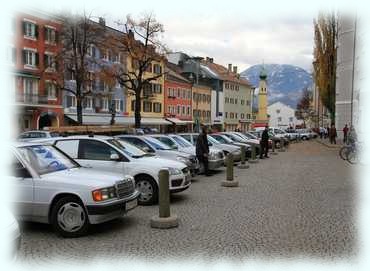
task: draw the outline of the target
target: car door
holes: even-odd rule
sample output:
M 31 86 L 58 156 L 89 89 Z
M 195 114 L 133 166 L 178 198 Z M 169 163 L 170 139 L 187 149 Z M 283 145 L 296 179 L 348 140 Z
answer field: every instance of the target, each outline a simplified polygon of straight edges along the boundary
M 34 202 L 34 182 L 30 172 L 16 156 L 13 156 L 11 167 L 12 170 L 11 175 L 12 181 L 11 185 L 15 188 L 13 189 L 14 193 L 13 198 L 14 208 L 14 213 L 18 218 L 23 219 L 29 218 L 33 216 Z
M 104 142 L 96 140 L 84 139 L 80 139 L 78 147 L 78 158 L 75 160 L 83 166 L 90 167 L 94 169 L 124 174 L 124 163 L 129 161 L 124 155 L 108 144 Z M 117 159 L 111 159 L 112 155 L 116 155 Z

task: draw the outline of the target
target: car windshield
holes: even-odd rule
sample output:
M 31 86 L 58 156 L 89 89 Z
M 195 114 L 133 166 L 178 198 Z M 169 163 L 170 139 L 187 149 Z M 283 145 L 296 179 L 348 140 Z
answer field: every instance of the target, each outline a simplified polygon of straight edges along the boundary
M 157 139 L 150 137 L 145 137 L 145 140 L 153 147 L 158 150 L 172 150 L 171 147 L 168 146 L 163 143 Z
M 31 145 L 33 146 L 19 147 L 18 149 L 22 156 L 32 167 L 39 175 L 41 175 L 54 172 L 73 168 L 78 167 L 78 164 L 54 147 L 46 145 Z
M 175 142 L 170 137 L 166 136 L 151 136 L 154 138 L 158 140 L 164 144 L 168 146 L 172 149 L 176 149 L 175 150 L 178 148 L 178 144 Z
M 259 138 L 255 135 L 251 133 L 246 133 L 246 136 L 250 137 L 252 139 L 257 139 Z
M 193 145 L 183 138 L 179 136 L 171 136 L 172 139 L 175 140 L 178 145 L 182 147 L 192 147 Z
M 116 140 L 112 139 L 107 141 L 111 143 L 111 144 L 122 150 L 125 154 L 133 158 L 140 158 L 146 156 L 151 156 L 151 155 L 146 153 L 140 149 L 133 145 L 125 141 L 121 140 Z
M 210 143 L 215 144 L 220 144 L 220 142 L 216 140 L 216 139 L 211 136 L 207 135 L 207 138 Z
M 233 141 L 229 138 L 225 136 L 219 135 L 210 135 L 217 140 L 222 143 L 227 144 L 233 143 Z

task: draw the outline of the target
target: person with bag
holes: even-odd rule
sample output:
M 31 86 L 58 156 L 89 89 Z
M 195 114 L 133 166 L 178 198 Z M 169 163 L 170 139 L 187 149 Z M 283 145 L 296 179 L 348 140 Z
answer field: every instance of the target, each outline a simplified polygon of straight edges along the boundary
M 208 162 L 209 148 L 207 136 L 207 128 L 203 126 L 202 131 L 199 135 L 196 142 L 196 155 L 199 162 L 203 165 L 204 169 L 204 174 L 207 176 L 211 176 L 211 175 L 208 168 Z

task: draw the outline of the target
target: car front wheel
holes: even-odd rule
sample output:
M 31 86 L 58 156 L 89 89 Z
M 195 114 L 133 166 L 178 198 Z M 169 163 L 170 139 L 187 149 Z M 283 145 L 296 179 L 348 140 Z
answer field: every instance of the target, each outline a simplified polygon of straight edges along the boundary
M 158 199 L 158 188 L 156 182 L 151 178 L 147 176 L 145 176 L 137 178 L 136 183 L 136 188 L 140 193 L 138 200 L 139 204 L 144 205 L 151 205 L 157 203 Z
M 85 209 L 83 205 L 80 200 L 75 197 L 71 196 L 67 196 L 60 199 L 56 202 L 52 209 L 51 218 L 51 223 L 55 231 L 59 233 L 61 236 L 69 238 L 79 237 L 85 235 L 89 227 L 89 223 L 87 214 Z

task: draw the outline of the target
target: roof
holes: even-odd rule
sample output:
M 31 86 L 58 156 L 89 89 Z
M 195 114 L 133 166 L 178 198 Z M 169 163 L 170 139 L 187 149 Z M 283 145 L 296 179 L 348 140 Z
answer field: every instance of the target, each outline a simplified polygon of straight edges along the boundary
M 217 74 L 220 79 L 224 81 L 228 81 L 238 83 L 249 87 L 253 87 L 252 86 L 249 81 L 241 77 L 238 78 L 237 74 L 228 70 L 227 68 L 219 64 L 217 64 L 213 62 L 206 61 L 202 61 L 202 64 L 207 67 L 215 73 Z
M 191 84 L 191 83 L 188 79 L 181 75 L 181 69 L 177 66 L 174 64 L 167 62 L 165 68 L 166 76 L 166 80 L 177 80 L 182 82 L 185 83 Z

